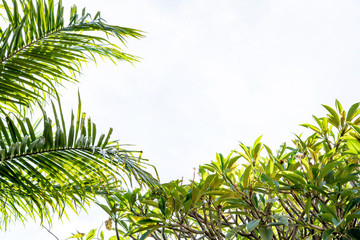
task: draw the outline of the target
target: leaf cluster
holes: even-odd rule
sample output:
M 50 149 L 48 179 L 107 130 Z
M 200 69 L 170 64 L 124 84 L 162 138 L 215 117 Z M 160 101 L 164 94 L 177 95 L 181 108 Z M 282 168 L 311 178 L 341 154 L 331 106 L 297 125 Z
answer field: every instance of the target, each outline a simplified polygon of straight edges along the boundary
M 120 61 L 137 62 L 136 57 L 126 53 L 108 37 L 116 38 L 124 46 L 126 37 L 140 38 L 143 36 L 140 31 L 134 29 L 110 25 L 102 19 L 99 12 L 93 17 L 84 9 L 79 13 L 75 5 L 70 9 L 70 19 L 66 25 L 64 18 L 64 8 L 61 0 L 57 4 L 52 0 L 12 0 L 11 2 L 3 0 L 3 10 L 2 14 L 5 20 L 0 26 L 0 107 L 14 111 L 18 111 L 19 105 L 29 107 L 40 100 L 46 100 L 47 95 L 55 96 L 56 87 L 67 81 L 76 82 L 75 76 L 80 73 L 82 63 L 95 60 L 96 56 L 109 59 L 115 62 Z
M 360 112 L 359 103 L 353 104 L 347 112 L 337 100 L 335 109 L 324 105 L 328 112 L 327 116 L 320 118 L 314 116 L 315 124 L 302 124 L 313 132 L 306 139 L 296 135 L 292 146 L 284 144 L 275 152 L 261 142 L 260 136 L 251 147 L 240 144 L 240 151 L 234 151 L 226 157 L 220 154 L 215 155 L 217 160 L 199 167 L 200 180 L 185 184 L 179 180 L 163 184 L 161 190 L 151 189 L 144 193 L 138 190 L 117 193 L 108 199 L 108 206 L 100 205 L 122 229 L 117 231 L 123 236 L 117 239 L 144 239 L 148 237 L 155 239 L 260 239 L 268 240 L 277 239 L 285 240 L 296 239 L 359 239 L 360 233 L 360 188 L 359 184 L 360 124 Z
M 0 221 L 5 225 L 12 220 L 25 220 L 28 215 L 35 219 L 37 217 L 51 222 L 53 210 L 60 216 L 64 214 L 65 206 L 71 207 L 75 212 L 78 207 L 83 208 L 97 194 L 109 194 L 113 189 L 117 189 L 129 179 L 134 178 L 140 184 L 144 183 L 155 186 L 158 182 L 142 168 L 147 164 L 141 158 L 141 152 L 125 150 L 116 142 L 111 142 L 110 138 L 112 131 L 111 127 L 107 134 L 97 134 L 96 125 L 81 110 L 81 102 L 79 97 L 77 117 L 71 114 L 70 126 L 68 130 L 61 109 L 61 103 L 58 104 L 58 110 L 52 103 L 54 119 L 50 118 L 44 109 L 42 119 L 34 124 L 26 117 L 22 119 L 13 114 L 7 114 L 0 118 L 0 200 Z M 41 124 L 44 129 L 37 131 Z
M 141 151 L 126 150 L 118 142 L 111 139 L 112 128 L 107 134 L 99 134 L 94 123 L 81 110 L 80 95 L 77 115 L 72 112 L 69 121 L 65 121 L 57 89 L 65 82 L 76 82 L 76 76 L 80 73 L 82 64 L 91 61 L 95 61 L 97 56 L 116 62 L 120 61 L 135 62 L 138 58 L 124 52 L 115 42 L 125 45 L 125 38 L 142 38 L 141 31 L 107 24 L 101 17 L 99 12 L 93 17 L 83 9 L 80 13 L 74 5 L 70 10 L 70 20 L 65 24 L 63 1 L 56 2 L 52 0 L 2 0 L 0 7 L 0 81 L 0 227 L 6 227 L 9 222 L 31 218 L 51 222 L 54 216 L 65 216 L 68 208 L 76 211 L 87 206 L 99 194 L 109 194 L 123 185 L 134 180 L 141 186 L 145 184 L 155 187 L 158 183 L 144 168 L 149 165 L 141 156 Z M 30 116 L 33 109 L 40 109 L 43 116 L 34 122 Z M 46 103 L 51 103 L 53 117 L 49 117 L 48 111 L 43 108 Z

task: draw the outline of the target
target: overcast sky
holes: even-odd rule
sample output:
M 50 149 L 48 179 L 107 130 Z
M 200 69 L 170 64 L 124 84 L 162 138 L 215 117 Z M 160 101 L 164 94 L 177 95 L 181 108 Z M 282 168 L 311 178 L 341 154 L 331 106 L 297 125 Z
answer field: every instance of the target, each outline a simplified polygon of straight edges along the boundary
M 360 53 L 360 9 L 358 1 L 297 1 L 225 0 L 221 1 L 201 0 L 127 0 L 104 0 L 100 1 L 78 0 L 63 0 L 65 6 L 76 4 L 94 13 L 99 9 L 108 23 L 140 29 L 146 32 L 146 38 L 139 40 L 129 39 L 126 51 L 141 57 L 141 62 L 134 65 L 123 63 L 117 65 L 107 62 L 84 66 L 81 84 L 68 87 L 68 91 L 61 91 L 65 98 L 64 103 L 69 109 L 76 106 L 76 90 L 80 89 L 84 109 L 100 129 L 114 128 L 114 138 L 137 146 L 157 169 L 163 182 L 178 178 L 191 179 L 195 167 L 213 160 L 217 151 L 226 154 L 238 146 L 239 141 L 249 145 L 259 136 L 263 134 L 263 142 L 275 148 L 285 141 L 290 141 L 295 133 L 300 134 L 303 130 L 298 124 L 312 121 L 312 115 L 322 116 L 325 112 L 320 104 L 334 105 L 336 97 L 347 109 L 351 104 L 359 101 Z M 53 231 L 62 240 L 77 229 L 86 232 L 101 225 L 107 216 L 93 207 L 89 214 L 71 218 L 71 222 L 56 222 Z M 29 223 L 26 229 L 19 225 L 11 226 L 8 232 L 0 234 L 0 239 L 33 239 L 40 240 L 55 239 L 45 231 L 40 231 L 38 225 Z

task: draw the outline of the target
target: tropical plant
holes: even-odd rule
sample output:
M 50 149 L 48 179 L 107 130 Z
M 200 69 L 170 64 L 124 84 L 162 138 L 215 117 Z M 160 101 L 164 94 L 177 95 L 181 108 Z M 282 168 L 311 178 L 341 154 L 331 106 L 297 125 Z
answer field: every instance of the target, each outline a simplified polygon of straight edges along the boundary
M 0 107 L 8 109 L 18 109 L 19 105 L 28 107 L 40 100 L 45 100 L 49 94 L 53 94 L 57 86 L 64 81 L 76 81 L 75 76 L 81 69 L 81 64 L 90 60 L 95 60 L 96 55 L 110 59 L 115 62 L 120 61 L 134 62 L 138 58 L 122 52 L 121 48 L 110 41 L 109 37 L 114 37 L 124 44 L 126 37 L 141 38 L 142 34 L 138 30 L 106 24 L 99 12 L 93 17 L 83 9 L 80 15 L 74 5 L 70 11 L 70 19 L 68 25 L 65 25 L 64 16 L 64 8 L 61 0 L 56 4 L 51 0 L 13 0 L 10 7 L 7 1 L 3 1 L 4 14 L 2 16 L 5 20 L 6 28 L 0 28 L 0 74 Z M 101 37 L 97 32 L 105 34 L 107 37 Z
M 141 38 L 141 31 L 107 24 L 98 13 L 92 18 L 84 9 L 79 15 L 75 6 L 70 9 L 70 19 L 67 26 L 64 22 L 64 8 L 60 0 L 56 5 L 53 0 L 14 0 L 10 2 L 3 0 L 1 6 L 3 11 L 1 16 L 3 20 L 0 29 L 0 166 L 0 227 L 6 227 L 9 222 L 15 220 L 26 220 L 28 217 L 51 221 L 53 211 L 59 216 L 66 215 L 66 211 L 69 207 L 75 211 L 86 206 L 98 193 L 105 194 L 119 188 L 120 184 L 133 178 L 140 184 L 156 185 L 157 181 L 143 168 L 146 164 L 138 151 L 125 150 L 117 141 L 111 141 L 112 128 L 107 135 L 97 133 L 95 124 L 82 113 L 80 97 L 76 117 L 72 112 L 67 128 L 57 89 L 64 82 L 74 82 L 76 75 L 80 72 L 82 63 L 95 60 L 97 55 L 103 58 L 108 58 L 115 62 L 122 60 L 133 63 L 137 58 L 123 52 L 120 47 L 113 43 L 117 39 L 124 45 L 126 37 Z M 31 119 L 31 109 L 41 109 L 42 117 L 38 122 Z M 51 102 L 54 118 L 50 118 L 43 105 Z
M 144 193 L 139 188 L 132 191 L 118 192 L 110 196 L 105 196 L 108 204 L 99 204 L 109 215 L 115 225 L 118 239 L 144 239 L 148 237 L 154 239 L 260 239 L 268 240 L 275 239 L 287 240 L 298 239 L 339 239 L 343 240 L 360 239 L 360 188 L 359 184 L 360 170 L 360 104 L 356 103 L 346 112 L 337 100 L 335 109 L 324 105 L 329 114 L 323 118 L 314 117 L 316 124 L 301 124 L 312 132 L 306 139 L 296 136 L 291 147 L 284 143 L 276 153 L 261 142 L 259 137 L 251 147 L 240 144 L 241 151 L 234 151 L 226 157 L 220 154 L 215 155 L 217 160 L 199 167 L 199 181 L 191 181 L 188 185 L 179 180 L 160 185 L 162 190 L 150 189 Z M 266 149 L 266 156 L 261 152 Z

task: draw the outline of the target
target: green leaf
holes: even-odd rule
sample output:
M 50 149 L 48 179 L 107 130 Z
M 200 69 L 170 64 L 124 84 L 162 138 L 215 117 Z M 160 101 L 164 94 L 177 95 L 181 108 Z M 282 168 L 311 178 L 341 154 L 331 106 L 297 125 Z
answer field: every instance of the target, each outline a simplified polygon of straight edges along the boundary
M 139 227 L 134 229 L 127 233 L 128 236 L 131 236 L 133 234 L 145 231 L 147 231 L 146 233 L 141 236 L 146 238 L 149 235 L 154 231 L 158 230 L 157 229 L 161 228 L 161 226 L 154 224 L 152 225 L 141 226 Z
M 325 165 L 321 170 L 317 179 L 318 183 L 320 183 L 325 176 L 333 169 L 337 166 L 341 164 L 342 164 L 343 161 L 334 161 L 332 162 L 331 162 Z
M 274 218 L 280 225 L 284 225 L 288 226 L 289 222 L 288 224 L 289 220 L 288 222 L 288 217 L 284 215 L 283 215 L 276 214 L 271 217 Z
M 343 110 L 343 108 L 340 102 L 336 99 L 335 101 L 335 105 L 338 111 L 338 112 L 342 112 Z
M 351 121 L 355 116 L 356 118 L 355 114 L 357 110 L 359 107 L 359 105 L 360 103 L 356 103 L 352 105 L 349 109 L 346 117 L 346 121 Z
M 97 205 L 99 205 L 104 211 L 110 215 L 112 214 L 112 213 L 111 209 L 107 206 L 103 204 L 97 203 Z
M 319 202 L 319 204 L 321 208 L 322 211 L 325 212 L 324 214 L 320 214 L 320 215 L 333 222 L 334 221 L 332 220 L 337 218 L 335 207 L 334 207 L 330 205 L 329 206 L 324 204 L 325 203 Z M 330 214 L 332 215 L 331 218 L 327 215 L 325 214 Z
M 306 183 L 304 178 L 298 174 L 294 172 L 290 171 L 282 171 L 281 173 L 283 176 L 284 177 L 289 180 L 295 184 L 305 185 Z
M 66 239 L 77 238 L 81 238 L 86 235 L 83 233 L 78 233 L 76 234 L 75 234 L 68 238 Z
M 329 111 L 330 115 L 328 115 L 329 117 L 330 122 L 337 128 L 339 127 L 340 121 L 339 116 L 335 110 L 330 107 L 326 105 L 321 105 L 324 107 Z
M 270 240 L 272 239 L 274 234 L 271 228 L 262 227 L 259 229 L 259 233 L 262 239 L 265 240 Z
M 356 219 L 360 219 L 360 212 L 358 212 L 354 214 L 350 214 L 346 216 L 346 220 L 345 225 L 348 225 L 352 220 Z
M 238 232 L 242 230 L 245 226 L 243 225 L 239 225 L 241 226 L 237 226 L 233 228 L 228 231 L 225 237 L 226 240 L 230 240 L 234 238 Z
M 316 127 L 310 124 L 299 124 L 304 127 L 309 128 L 318 133 L 321 133 L 321 131 Z
M 86 240 L 90 240 L 94 238 L 95 237 L 96 229 L 92 229 L 86 236 Z
M 163 196 L 161 196 L 159 200 L 159 208 L 161 212 L 165 217 L 166 215 L 165 204 L 165 200 Z
M 356 155 L 360 153 L 360 144 L 357 140 L 349 139 L 346 141 L 347 147 L 348 145 L 349 151 L 347 153 L 355 154 Z M 356 126 L 352 126 L 356 131 L 360 131 L 360 128 Z M 356 129 L 359 128 L 359 130 Z
M 338 227 L 343 221 L 343 219 L 339 220 L 335 219 L 337 218 L 332 218 L 332 222 L 334 223 L 335 227 Z
M 249 222 L 246 226 L 247 231 L 250 232 L 254 229 L 256 228 L 260 221 L 259 219 L 255 219 L 257 220 L 253 220 Z
M 102 148 L 105 148 L 107 145 L 109 141 L 111 135 L 113 131 L 113 130 L 114 129 L 110 128 L 104 143 L 103 142 Z
M 148 230 L 143 234 L 141 236 L 139 240 L 143 240 L 147 238 L 147 237 L 151 235 L 151 233 L 155 231 L 155 229 L 153 230 Z
M 360 203 L 360 198 L 355 198 L 357 199 L 353 199 L 350 201 L 349 202 L 346 206 L 344 210 L 344 214 L 343 214 L 344 216 L 354 207 L 358 204 Z
M 352 239 L 356 240 L 360 239 L 360 228 L 358 227 L 354 228 L 352 228 L 345 231 Z
M 140 225 L 143 225 L 150 224 L 162 222 L 160 221 L 148 218 L 144 218 L 139 220 L 136 222 L 136 223 Z
M 304 209 L 306 216 L 310 216 L 310 209 L 312 204 L 311 203 L 311 197 L 310 197 L 308 198 L 307 199 L 305 205 L 305 209 Z
M 252 165 L 250 164 L 247 168 L 246 166 L 244 173 L 242 177 L 243 179 L 242 178 L 244 188 L 247 188 L 249 184 L 249 179 L 250 171 L 252 171 Z
M 322 240 L 328 240 L 330 237 L 332 233 L 333 231 L 334 233 L 334 229 L 328 229 L 324 231 L 322 236 Z

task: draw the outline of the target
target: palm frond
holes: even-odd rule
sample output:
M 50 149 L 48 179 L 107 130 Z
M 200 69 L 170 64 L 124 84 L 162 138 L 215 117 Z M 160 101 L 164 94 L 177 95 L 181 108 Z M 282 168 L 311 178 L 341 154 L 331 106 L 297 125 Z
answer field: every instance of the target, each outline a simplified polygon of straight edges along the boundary
M 144 170 L 146 163 L 141 158 L 141 152 L 122 149 L 118 142 L 110 142 L 111 128 L 107 134 L 102 134 L 98 137 L 95 124 L 81 110 L 81 101 L 79 101 L 77 117 L 72 113 L 69 130 L 67 130 L 60 103 L 57 110 L 54 103 L 52 104 L 54 115 L 53 119 L 47 116 L 47 112 L 43 109 L 43 131 L 37 135 L 34 126 L 29 118 L 20 119 L 12 113 L 0 115 L 0 226 L 6 226 L 12 220 L 25 220 L 29 216 L 50 222 L 54 211 L 60 216 L 67 213 L 63 210 L 67 206 L 75 210 L 79 207 L 82 208 L 92 200 L 96 194 L 105 194 L 117 189 L 128 179 L 135 178 L 138 183 L 157 186 L 158 182 L 149 173 Z M 122 183 L 118 180 L 123 178 Z
M 108 37 L 116 37 L 123 46 L 127 37 L 138 38 L 144 37 L 139 30 L 106 24 L 98 12 L 93 18 L 84 10 L 79 14 L 75 5 L 71 8 L 69 24 L 65 26 L 64 15 L 64 8 L 60 0 L 56 5 L 53 0 L 13 0 L 9 5 L 8 1 L 3 0 L 4 15 L 7 19 L 8 26 L 4 29 L 0 29 L 0 107 L 16 110 L 19 104 L 27 106 L 54 93 L 56 85 L 61 85 L 63 81 L 76 81 L 74 77 L 80 70 L 82 63 L 93 60 L 98 56 L 108 58 L 115 62 L 122 61 L 132 62 L 137 61 L 136 57 L 123 52 L 121 48 L 110 41 Z M 100 37 L 99 32 L 106 35 Z

